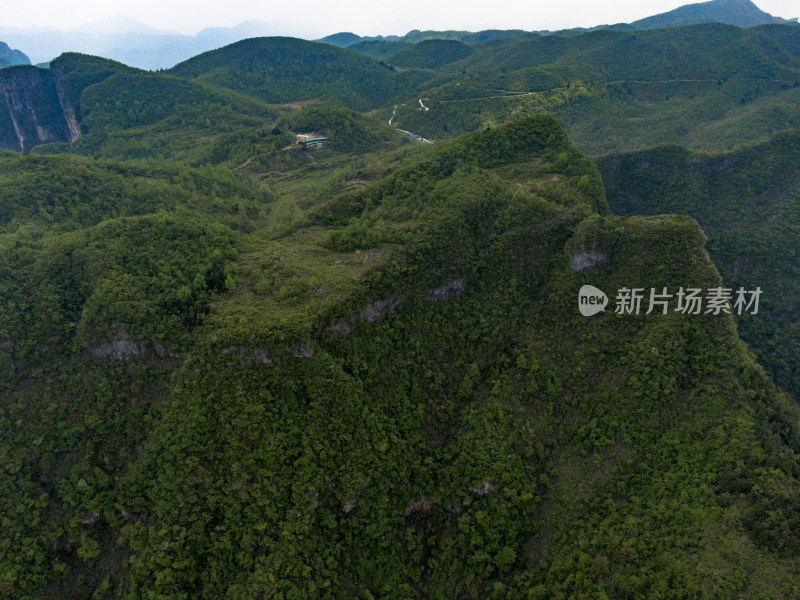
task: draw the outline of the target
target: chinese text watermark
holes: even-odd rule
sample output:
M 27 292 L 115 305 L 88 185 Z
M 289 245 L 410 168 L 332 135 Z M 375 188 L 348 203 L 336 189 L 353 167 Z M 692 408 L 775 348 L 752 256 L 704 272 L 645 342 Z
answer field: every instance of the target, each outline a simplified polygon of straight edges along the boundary
M 614 313 L 622 315 L 633 315 L 659 313 L 665 315 L 671 311 L 687 315 L 758 314 L 762 291 L 759 286 L 754 290 L 747 290 L 740 288 L 734 292 L 732 288 L 714 287 L 705 289 L 693 287 L 685 288 L 681 287 L 672 293 L 667 287 L 657 288 L 632 288 L 624 287 L 617 290 Z M 610 299 L 602 290 L 590 285 L 584 285 L 579 292 L 579 309 L 582 315 L 589 316 L 605 311 Z

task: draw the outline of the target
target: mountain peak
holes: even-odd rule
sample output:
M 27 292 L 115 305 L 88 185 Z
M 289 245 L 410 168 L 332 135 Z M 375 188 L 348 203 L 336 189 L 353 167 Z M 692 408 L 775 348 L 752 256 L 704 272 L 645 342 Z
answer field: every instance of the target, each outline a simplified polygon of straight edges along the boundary
M 686 5 L 671 11 L 642 19 L 631 24 L 637 29 L 650 29 L 681 26 L 704 23 L 720 23 L 742 27 L 749 27 L 766 24 L 783 23 L 788 22 L 780 17 L 775 17 L 763 11 L 750 0 L 711 0 L 707 2 Z
M 29 58 L 21 51 L 12 49 L 5 42 L 0 42 L 0 68 L 11 66 L 31 64 Z

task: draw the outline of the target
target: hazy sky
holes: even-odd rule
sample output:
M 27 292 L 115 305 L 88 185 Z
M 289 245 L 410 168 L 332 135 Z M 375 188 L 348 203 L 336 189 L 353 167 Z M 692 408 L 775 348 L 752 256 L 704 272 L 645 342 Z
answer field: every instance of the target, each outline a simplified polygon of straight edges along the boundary
M 40 0 L 35 2 L 7 2 L 3 8 L 0 26 L 25 27 L 35 25 L 69 29 L 109 16 L 124 15 L 157 28 L 192 33 L 209 26 L 231 26 L 250 19 L 290 21 L 321 35 L 341 31 L 352 31 L 362 35 L 403 34 L 412 29 L 466 29 L 475 30 L 489 28 L 549 29 L 626 22 L 673 9 L 692 0 L 466 0 L 434 3 L 429 0 L 408 0 L 377 2 L 373 0 L 302 0 L 298 1 L 208 0 L 91 0 L 78 2 L 67 0 Z M 755 0 L 761 9 L 774 15 L 789 18 L 800 16 L 800 4 L 795 0 Z

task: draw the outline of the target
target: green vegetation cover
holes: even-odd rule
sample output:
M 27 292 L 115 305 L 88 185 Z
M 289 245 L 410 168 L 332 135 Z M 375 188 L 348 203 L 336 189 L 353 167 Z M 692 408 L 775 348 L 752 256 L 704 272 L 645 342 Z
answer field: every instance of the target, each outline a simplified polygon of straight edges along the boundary
M 730 150 L 753 141 L 765 141 L 780 130 L 800 125 L 798 105 L 800 90 L 800 27 L 790 24 L 774 24 L 744 29 L 722 24 L 702 24 L 694 26 L 629 32 L 601 30 L 581 34 L 544 36 L 519 32 L 482 32 L 430 40 L 426 32 L 411 32 L 400 41 L 361 41 L 352 49 L 288 38 L 253 38 L 192 58 L 164 74 L 140 71 L 109 61 L 69 53 L 57 59 L 50 70 L 31 69 L 27 79 L 8 81 L 13 70 L 0 71 L 0 88 L 20 100 L 0 109 L 0 146 L 10 150 L 28 150 L 43 144 L 71 142 L 83 135 L 90 139 L 75 146 L 74 150 L 112 158 L 132 155 L 195 160 L 193 149 L 233 130 L 259 128 L 259 114 L 272 130 L 276 110 L 291 111 L 301 102 L 334 103 L 356 111 L 370 111 L 371 117 L 434 141 L 542 113 L 555 115 L 581 150 L 593 155 L 638 150 L 671 142 L 706 151 Z
M 406 67 L 429 68 L 437 68 L 449 63 L 463 59 L 471 55 L 474 51 L 471 47 L 461 42 L 453 40 L 426 40 L 413 45 L 394 54 L 390 59 L 392 63 Z
M 473 46 L 474 53 L 466 59 L 446 64 L 438 70 L 437 84 L 398 103 L 395 120 L 402 128 L 436 140 L 535 114 L 548 113 L 556 117 L 583 151 L 595 155 L 618 151 L 632 151 L 667 143 L 687 145 L 698 150 L 730 150 L 751 140 L 765 141 L 777 131 L 799 125 L 798 98 L 800 91 L 800 28 L 795 25 L 768 25 L 747 29 L 717 24 L 631 32 L 601 30 L 573 36 L 538 36 L 522 41 L 518 39 L 494 40 Z M 427 110 L 419 110 L 418 97 L 424 97 Z
M 738 322 L 741 335 L 756 351 L 760 361 L 779 385 L 800 399 L 800 286 L 800 267 L 797 262 L 800 251 L 800 174 L 796 167 L 800 154 L 800 137 L 796 131 L 778 135 L 767 143 L 747 147 L 734 153 L 709 155 L 690 152 L 679 147 L 664 147 L 636 153 L 603 157 L 599 161 L 610 203 L 615 213 L 625 215 L 637 214 L 650 215 L 671 212 L 690 215 L 698 221 L 708 236 L 708 249 L 729 287 L 754 289 L 759 286 L 766 292 L 758 319 L 743 318 Z
M 433 598 L 797 598 L 800 594 L 800 412 L 798 408 L 797 134 L 800 27 L 778 24 L 744 30 L 722 25 L 543 36 L 521 32 L 411 32 L 401 40 L 338 35 L 325 44 L 282 38 L 250 39 L 191 59 L 168 72 L 145 72 L 96 57 L 63 54 L 46 70 L 27 66 L 0 72 L 0 184 L 0 599 Z M 621 314 L 614 310 L 620 288 L 740 287 L 764 289 L 759 314 Z M 598 286 L 610 297 L 605 311 L 587 318 L 578 311 L 578 290 Z M 319 148 L 297 142 L 326 137 Z
M 211 83 L 254 95 L 268 102 L 278 103 L 321 98 L 335 101 L 355 109 L 364 110 L 385 104 L 407 86 L 417 87 L 425 76 L 413 73 L 397 74 L 388 66 L 368 57 L 330 45 L 289 38 L 256 38 L 247 40 L 198 56 L 176 66 L 169 72 L 177 76 Z
M 400 41 L 368 40 L 363 40 L 347 46 L 348 49 L 356 52 L 377 58 L 384 59 L 389 57 L 404 49 L 412 47 L 412 45 L 408 43 Z
M 406 155 L 386 176 L 375 172 L 356 190 L 339 185 L 323 200 L 305 206 L 298 185 L 274 180 L 293 200 L 222 170 L 197 170 L 52 157 L 4 156 L 7 188 L 20 191 L 4 218 L 2 344 L 2 538 L 0 542 L 0 589 L 7 597 L 239 598 L 678 597 L 762 596 L 787 599 L 797 594 L 798 410 L 769 380 L 741 341 L 731 316 L 578 314 L 576 292 L 586 282 L 607 287 L 717 285 L 722 282 L 703 247 L 703 232 L 689 217 L 615 217 L 610 214 L 599 173 L 550 117 L 535 117 Z M 591 250 L 608 259 L 592 270 L 576 270 L 574 258 Z M 273 227 L 274 212 L 289 201 L 297 212 L 281 232 Z M 323 148 L 315 161 L 336 161 L 336 153 Z M 79 186 L 86 186 L 86 202 L 72 200 Z

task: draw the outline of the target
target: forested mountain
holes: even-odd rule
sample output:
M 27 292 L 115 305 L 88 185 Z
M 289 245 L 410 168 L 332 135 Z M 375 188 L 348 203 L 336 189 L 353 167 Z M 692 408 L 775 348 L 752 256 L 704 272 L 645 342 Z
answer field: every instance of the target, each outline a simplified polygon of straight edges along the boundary
M 697 220 L 708 236 L 708 250 L 727 284 L 732 287 L 762 288 L 770 291 L 763 299 L 761 316 L 757 319 L 739 319 L 739 329 L 742 337 L 756 350 L 759 360 L 779 385 L 800 399 L 800 266 L 797 259 L 800 254 L 800 173 L 796 167 L 800 156 L 800 135 L 796 131 L 780 134 L 768 142 L 727 154 L 699 154 L 677 147 L 665 147 L 633 153 L 603 157 L 599 161 L 612 211 L 622 215 L 653 215 L 669 212 L 689 215 Z
M 318 40 L 317 41 L 343 48 L 345 48 L 362 41 L 374 41 L 369 38 L 364 38 L 351 32 L 339 32 L 325 37 Z
M 252 95 L 271 103 L 281 103 L 322 97 L 358 110 L 364 110 L 387 104 L 406 90 L 419 88 L 422 83 L 430 79 L 429 75 L 417 72 L 399 73 L 373 59 L 331 45 L 288 38 L 256 38 L 247 40 L 204 54 L 178 65 L 168 72 L 176 76 L 214 84 Z
M 396 54 L 402 50 L 413 47 L 413 44 L 407 42 L 395 41 L 373 40 L 364 40 L 347 46 L 348 49 L 365 55 L 381 59 L 387 58 Z
M 16 66 L 0 70 L 0 88 L 3 92 L 0 98 L 0 148 L 24 151 L 42 143 L 77 140 L 77 123 L 72 106 L 62 102 L 62 98 L 51 72 L 31 66 Z
M 426 40 L 413 45 L 405 49 L 400 50 L 393 55 L 391 59 L 394 64 L 405 67 L 430 68 L 437 68 L 449 63 L 465 59 L 474 52 L 472 48 L 464 43 L 453 40 Z
M 30 66 L 21 66 L 0 70 L 0 148 L 14 150 L 27 151 L 39 144 L 76 141 L 81 135 L 80 123 L 85 108 L 82 96 L 86 88 L 102 82 L 118 73 L 129 73 L 135 71 L 124 65 L 98 58 L 67 54 L 54 61 L 48 70 Z
M 261 38 L 244 41 L 195 58 L 161 74 L 136 71 L 114 62 L 68 54 L 54 62 L 51 71 L 2 71 L 0 82 L 12 98 L 31 86 L 43 88 L 17 104 L 24 107 L 31 97 L 43 107 L 19 110 L 0 105 L 0 138 L 7 149 L 30 149 L 38 143 L 76 139 L 96 102 L 114 97 L 122 110 L 122 97 L 138 102 L 158 87 L 154 111 L 170 111 L 174 107 L 234 104 L 236 113 L 254 114 L 264 102 L 283 104 L 301 101 L 332 101 L 358 111 L 373 109 L 373 116 L 434 140 L 546 111 L 557 117 L 582 150 L 593 154 L 636 149 L 664 143 L 683 143 L 700 150 L 725 150 L 753 140 L 764 140 L 777 130 L 800 124 L 797 99 L 800 89 L 800 28 L 786 24 L 744 29 L 723 25 L 696 26 L 629 33 L 601 31 L 570 37 L 498 38 L 471 45 L 441 39 L 400 48 L 381 60 L 328 45 L 285 38 Z M 85 88 L 88 106 L 69 115 L 69 106 L 59 107 L 57 82 L 65 78 L 63 65 L 97 74 L 124 73 L 103 83 L 88 79 L 70 98 L 77 103 Z M 138 116 L 109 119 L 103 133 L 114 127 L 127 130 L 143 117 L 126 103 L 123 112 Z M 210 107 L 204 117 L 191 117 L 196 132 L 204 129 L 206 119 L 215 127 L 230 127 L 231 118 L 220 119 Z M 35 130 L 31 115 L 46 112 L 35 120 L 44 124 L 45 136 Z M 184 98 L 181 102 L 169 103 L 168 95 Z M 381 56 L 390 41 L 373 52 Z M 9 114 L 13 112 L 19 126 L 16 130 Z M 236 101 L 223 88 L 237 92 Z M 174 78 L 187 79 L 192 85 L 182 84 Z
M 268 22 L 253 20 L 243 22 L 233 27 L 209 27 L 193 35 L 183 35 L 177 32 L 161 31 L 129 19 L 111 17 L 74 29 L 65 30 L 46 27 L 15 28 L 0 25 L 0 39 L 26 52 L 34 64 L 49 62 L 61 54 L 70 52 L 94 55 L 124 63 L 137 68 L 151 70 L 166 69 L 199 54 L 244 39 L 261 36 L 291 35 L 305 37 L 316 35 L 299 24 L 276 21 Z
M 773 16 L 761 10 L 750 0 L 711 0 L 704 2 L 685 5 L 668 12 L 651 16 L 629 23 L 620 23 L 612 25 L 601 25 L 589 28 L 574 28 L 555 31 L 543 30 L 535 31 L 513 30 L 485 30 L 477 32 L 463 31 L 424 31 L 414 30 L 403 36 L 371 36 L 364 37 L 348 32 L 337 33 L 320 39 L 319 41 L 345 48 L 357 49 L 363 43 L 373 41 L 387 41 L 414 44 L 429 40 L 446 40 L 459 41 L 469 45 L 491 40 L 516 38 L 520 39 L 542 36 L 572 37 L 583 33 L 604 30 L 628 32 L 638 30 L 659 29 L 701 24 L 725 24 L 743 28 L 772 24 L 796 24 L 798 19 L 785 19 Z
M 23 64 L 30 64 L 30 60 L 25 54 L 18 50 L 12 50 L 5 42 L 0 42 L 0 69 L 5 67 Z
M 23 50 L 31 59 L 9 64 L 47 63 L 64 52 L 92 54 L 124 63 L 137 68 L 153 70 L 170 68 L 199 54 L 249 38 L 268 36 L 289 36 L 310 39 L 319 35 L 302 23 L 273 20 L 267 21 L 249 20 L 232 27 L 208 27 L 193 35 L 185 35 L 172 31 L 161 31 L 129 19 L 113 17 L 72 29 L 65 30 L 48 27 L 19 28 L 0 26 L 0 38 L 10 45 Z M 558 31 L 486 30 L 476 32 L 459 30 L 413 30 L 403 35 L 360 36 L 350 32 L 342 32 L 322 37 L 319 41 L 336 46 L 361 50 L 360 42 L 399 42 L 414 44 L 427 40 L 440 39 L 455 40 L 469 45 L 493 39 L 531 37 L 537 35 L 571 36 L 595 29 L 621 30 L 652 29 L 702 23 L 725 23 L 742 27 L 789 22 L 765 13 L 748 0 L 713 0 L 697 4 L 691 4 L 667 13 L 646 18 L 630 24 L 602 25 L 590 29 L 578 28 Z
M 521 30 L 484 30 L 476 32 L 459 30 L 438 31 L 434 30 L 413 30 L 402 36 L 359 36 L 350 32 L 344 32 L 332 34 L 316 41 L 344 48 L 356 49 L 360 45 L 369 42 L 398 43 L 412 45 L 427 41 L 438 40 L 457 41 L 469 45 L 496 39 L 524 38 L 539 35 L 535 32 L 529 32 Z
M 159 74 L 75 52 L 62 55 L 47 69 L 17 65 L 0 73 L 0 168 L 0 598 L 187 599 L 238 598 L 791 599 L 800 596 L 800 356 L 798 314 L 800 27 L 782 23 L 749 28 L 704 24 L 666 29 L 537 35 L 523 32 L 411 32 L 401 40 L 338 35 L 327 44 L 287 38 L 253 38 L 197 56 Z M 763 290 L 759 312 L 675 310 L 681 288 L 740 288 Z M 602 289 L 609 304 L 589 318 L 579 312 L 579 290 L 588 285 Z M 618 310 L 623 289 L 643 289 L 642 310 Z M 668 309 L 647 310 L 652 291 L 670 290 Z M 323 138 L 320 148 L 297 142 Z
M 395 122 L 430 139 L 438 139 L 532 114 L 548 111 L 559 119 L 582 150 L 598 155 L 616 150 L 634 150 L 663 143 L 680 143 L 704 150 L 728 149 L 755 139 L 766 139 L 777 130 L 800 125 L 797 99 L 800 92 L 800 27 L 776 24 L 746 30 L 724 25 L 698 25 L 689 27 L 636 32 L 597 31 L 573 37 L 542 36 L 520 42 L 515 40 L 489 42 L 478 46 L 469 58 L 444 65 L 436 75 L 447 82 L 420 93 L 428 110 L 422 112 L 415 97 L 398 104 Z
M 781 18 L 773 16 L 761 10 L 750 0 L 712 0 L 705 2 L 687 5 L 668 12 L 636 21 L 631 24 L 635 29 L 651 29 L 671 27 L 702 23 L 723 23 L 741 27 L 750 27 L 768 24 L 783 23 L 788 22 Z
M 603 315 L 587 320 L 574 309 L 580 285 L 720 285 L 697 224 L 685 217 L 611 217 L 596 168 L 576 152 L 552 118 L 536 117 L 413 153 L 388 175 L 304 208 L 282 234 L 267 233 L 277 199 L 225 171 L 177 171 L 64 158 L 3 156 L 9 189 L 21 190 L 0 237 L 4 255 L 2 332 L 7 353 L 2 373 L 3 536 L 0 542 L 3 592 L 10 597 L 179 597 L 427 597 L 678 596 L 719 597 L 720 590 L 792 598 L 799 567 L 792 525 L 798 509 L 798 411 L 768 380 L 739 340 L 730 315 Z M 87 198 L 108 197 L 107 205 L 74 201 L 74 183 L 87 185 Z M 606 258 L 587 271 L 574 258 L 590 251 Z M 38 191 L 42 204 L 32 202 L 24 190 Z

